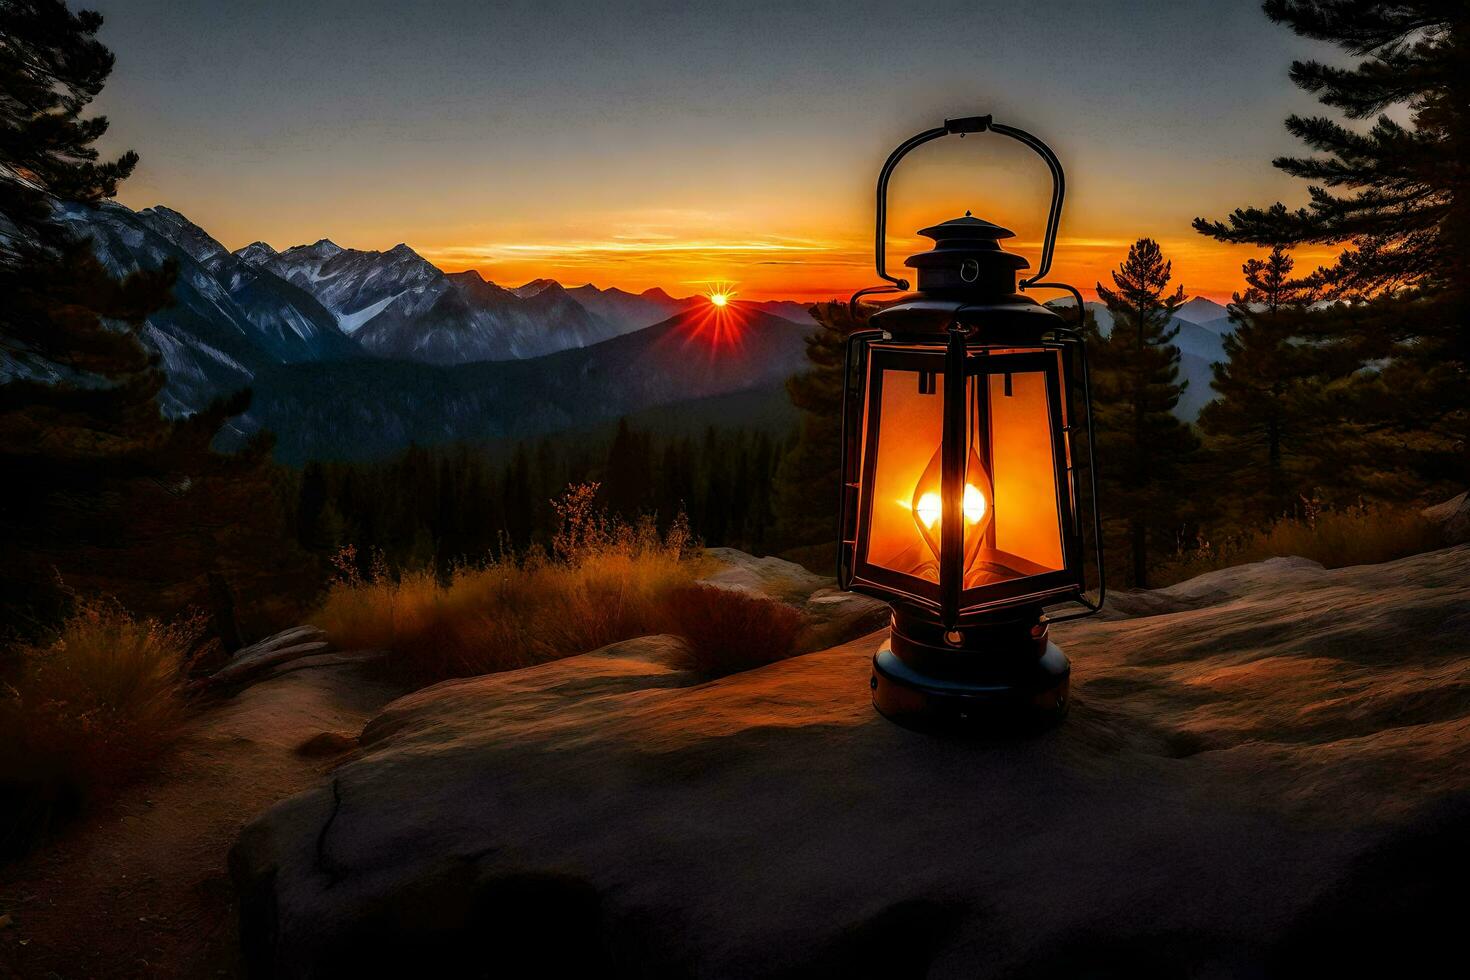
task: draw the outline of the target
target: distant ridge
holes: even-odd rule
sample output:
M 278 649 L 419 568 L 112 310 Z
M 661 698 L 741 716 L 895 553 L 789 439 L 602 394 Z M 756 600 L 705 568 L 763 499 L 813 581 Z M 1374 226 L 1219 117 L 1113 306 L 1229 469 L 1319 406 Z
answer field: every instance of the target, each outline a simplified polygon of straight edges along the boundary
M 159 402 L 171 416 L 193 413 L 224 393 L 259 385 L 278 368 L 306 363 L 334 378 L 342 362 L 379 360 L 384 377 L 402 376 L 401 360 L 448 366 L 531 360 L 600 344 L 710 307 L 702 295 L 678 299 L 656 286 L 640 293 L 582 285 L 572 290 L 544 276 L 510 290 L 473 271 L 445 274 L 404 242 L 380 252 L 345 247 L 326 237 L 281 249 L 259 240 L 232 252 L 181 213 L 161 205 L 135 212 L 113 201 L 97 206 L 61 205 L 58 218 L 91 241 L 98 258 L 116 276 L 173 262 L 180 268 L 172 305 L 149 315 L 141 335 L 145 344 L 160 354 L 168 378 Z M 688 397 L 740 389 L 739 371 L 752 370 L 753 383 L 772 382 L 762 366 L 750 364 L 737 351 L 727 352 L 718 372 L 735 388 L 695 384 Z M 769 311 L 809 323 L 800 304 L 741 304 L 759 321 Z M 356 406 L 342 409 L 361 414 L 376 395 L 362 389 Z M 439 392 L 423 389 L 415 394 L 433 411 Z M 0 369 L 27 378 L 29 367 L 17 361 Z M 631 378 L 629 384 L 662 405 L 643 381 Z M 368 370 L 341 368 L 344 377 Z M 681 374 L 661 365 L 671 379 Z
M 1194 297 L 1179 307 L 1175 314 L 1177 318 L 1190 323 L 1202 324 L 1228 316 L 1228 307 L 1203 297 Z
M 240 438 L 263 428 L 276 433 L 278 458 L 292 464 L 315 458 L 368 459 L 389 455 L 409 444 L 474 443 L 530 438 L 615 421 L 619 417 L 712 397 L 774 388 L 805 367 L 805 341 L 810 328 L 757 310 L 743 311 L 738 328 L 712 321 L 704 309 L 691 309 L 648 327 L 583 347 L 523 360 L 433 366 L 401 360 L 369 360 L 333 365 L 283 365 L 260 374 L 251 408 L 242 421 Z
M 1217 329 L 1221 322 L 1230 327 L 1228 320 L 1218 321 L 1212 320 L 1204 324 L 1192 322 L 1176 315 L 1170 326 L 1180 329 L 1173 342 L 1181 351 L 1180 377 L 1190 382 L 1175 409 L 1176 416 L 1194 422 L 1203 406 L 1216 397 L 1211 385 L 1213 377 L 1212 364 L 1225 361 L 1223 332 Z M 1095 301 L 1086 301 L 1083 308 L 1094 316 L 1100 332 L 1106 337 L 1111 331 L 1113 319 L 1105 304 Z M 1197 298 L 1184 306 L 1194 305 L 1195 316 L 1205 314 L 1210 307 L 1224 308 L 1210 301 Z M 1050 301 L 1045 305 L 1060 310 L 1072 310 L 1075 304 L 1069 297 Z

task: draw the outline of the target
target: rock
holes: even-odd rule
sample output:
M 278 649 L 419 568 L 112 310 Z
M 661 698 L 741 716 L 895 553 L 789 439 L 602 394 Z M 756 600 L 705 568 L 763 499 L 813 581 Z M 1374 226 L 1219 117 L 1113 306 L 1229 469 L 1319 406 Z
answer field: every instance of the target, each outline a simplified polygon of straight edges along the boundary
M 326 731 L 315 734 L 304 741 L 295 749 L 297 755 L 309 758 L 319 758 L 340 755 L 355 749 L 358 744 L 357 736 L 347 733 Z
M 272 678 L 296 671 L 351 665 L 361 665 L 382 659 L 388 654 L 384 650 L 354 650 L 337 653 L 319 653 L 314 655 L 304 656 L 271 666 L 269 670 L 264 673 L 263 677 Z
M 293 661 L 319 654 L 331 648 L 324 631 L 314 626 L 301 626 L 281 632 L 237 651 L 224 666 L 209 676 L 207 683 L 218 688 L 239 684 Z
M 1197 607 L 1145 616 L 1061 624 L 1054 633 L 1074 662 L 1074 713 L 1057 729 L 1035 738 L 972 740 L 916 734 L 876 716 L 868 700 L 869 659 L 877 635 L 703 684 L 665 666 L 671 637 L 644 638 L 559 662 L 435 686 L 394 702 L 364 729 L 359 753 L 318 788 L 280 803 L 245 827 L 231 856 L 247 962 L 258 975 L 312 977 L 412 972 L 419 975 L 736 976 L 1071 976 L 1091 970 L 1119 976 L 1408 975 L 1457 954 L 1463 880 L 1470 857 L 1470 545 L 1380 565 L 1327 570 L 1287 561 L 1227 570 L 1164 591 Z
M 817 590 L 833 586 L 835 580 L 811 573 L 801 566 L 772 556 L 756 557 L 732 548 L 707 548 L 705 554 L 719 563 L 719 568 L 700 579 L 702 583 L 761 595 L 800 605 Z
M 731 548 L 707 549 L 706 554 L 720 563 L 718 570 L 699 580 L 704 584 L 767 597 L 796 606 L 802 611 L 806 624 L 795 645 L 798 653 L 839 645 L 885 627 L 889 620 L 890 608 L 887 604 L 868 597 L 835 589 L 835 579 L 817 575 L 794 563 L 770 556 L 758 558 Z
M 1263 561 L 1216 570 L 1168 587 L 1152 590 L 1109 592 L 1102 616 L 1108 618 L 1157 615 L 1207 608 L 1262 589 L 1277 588 L 1286 589 L 1301 588 L 1311 583 L 1324 569 L 1320 563 L 1303 557 L 1292 556 L 1267 559 Z
M 1443 530 L 1448 543 L 1462 543 L 1470 540 L 1470 492 L 1463 492 L 1454 498 L 1437 505 L 1426 508 L 1421 512 L 1424 517 L 1439 525 Z
M 831 588 L 822 588 L 813 593 L 801 607 L 806 624 L 796 643 L 796 652 L 805 652 L 840 645 L 887 627 L 891 613 L 891 606 L 872 598 Z

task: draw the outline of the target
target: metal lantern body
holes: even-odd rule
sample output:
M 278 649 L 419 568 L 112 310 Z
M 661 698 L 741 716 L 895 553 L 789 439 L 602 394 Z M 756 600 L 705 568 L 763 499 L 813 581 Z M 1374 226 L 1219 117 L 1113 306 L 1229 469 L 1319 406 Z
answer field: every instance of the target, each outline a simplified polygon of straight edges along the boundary
M 1012 232 L 968 215 L 920 231 L 936 245 L 905 263 L 917 270 L 917 291 L 878 311 L 849 342 L 844 411 L 839 577 L 843 587 L 883 599 L 894 607 L 890 637 L 874 657 L 872 684 L 875 705 L 886 715 L 907 722 L 973 722 L 1059 718 L 1067 706 L 1070 666 L 1050 637 L 1043 607 L 1076 599 L 1095 612 L 1085 597 L 1082 467 L 1078 458 L 1078 401 L 1086 402 L 1083 340 L 1059 314 L 1018 291 L 1017 274 L 1030 263 L 1000 246 Z M 1062 184 L 1058 181 L 1047 245 L 1053 240 Z M 880 230 L 886 179 L 880 182 Z

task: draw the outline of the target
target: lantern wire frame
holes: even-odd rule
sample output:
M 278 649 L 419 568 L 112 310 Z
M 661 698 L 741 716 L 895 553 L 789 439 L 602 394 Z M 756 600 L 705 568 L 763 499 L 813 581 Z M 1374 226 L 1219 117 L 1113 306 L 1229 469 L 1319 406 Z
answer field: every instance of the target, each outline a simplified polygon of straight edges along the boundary
M 1086 346 L 1081 329 L 1085 321 L 1085 307 L 1079 290 L 1066 283 L 1040 281 L 1050 272 L 1065 192 L 1065 175 L 1059 159 L 1043 141 L 1024 130 L 994 122 L 990 115 L 946 119 L 944 125 L 921 132 L 904 141 L 890 154 L 879 173 L 876 190 L 875 255 L 876 273 L 886 284 L 859 289 L 849 300 L 849 314 L 856 321 L 858 300 L 867 295 L 907 291 L 911 285 L 906 279 L 888 274 L 886 264 L 886 235 L 888 187 L 892 174 L 903 157 L 917 147 L 944 136 L 990 131 L 1017 140 L 1032 149 L 1046 162 L 1054 182 L 1042 251 L 1035 274 L 1018 282 L 1018 289 L 1054 289 L 1069 292 L 1077 305 L 1077 328 L 1053 327 L 1047 333 L 1076 345 L 1086 417 L 1088 475 L 1098 589 L 1097 600 L 1089 600 L 1084 590 L 1070 600 L 1084 607 L 1080 611 L 1046 616 L 1048 622 L 1055 623 L 1088 617 L 1100 611 L 1106 598 L 1106 578 L 1101 521 L 1097 498 L 1096 442 Z M 847 483 L 849 452 L 850 412 L 853 407 L 853 363 L 864 343 L 885 338 L 882 330 L 870 329 L 851 332 L 845 347 L 840 471 L 842 504 L 838 518 L 840 554 L 838 573 L 840 587 L 847 588 L 854 574 L 844 538 L 849 521 L 848 508 L 851 496 Z M 1080 510 L 1074 503 L 1072 517 L 1076 536 L 1082 551 L 1083 580 L 1085 584 L 1086 549 Z M 1076 501 L 1077 484 L 1074 470 L 1073 496 Z

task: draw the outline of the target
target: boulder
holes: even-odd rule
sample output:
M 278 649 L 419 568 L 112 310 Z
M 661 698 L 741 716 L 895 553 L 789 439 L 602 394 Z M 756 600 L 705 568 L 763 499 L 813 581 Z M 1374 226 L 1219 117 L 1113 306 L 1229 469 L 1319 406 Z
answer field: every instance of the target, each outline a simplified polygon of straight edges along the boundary
M 796 643 L 796 652 L 806 652 L 842 644 L 887 626 L 891 608 L 887 604 L 868 597 L 835 589 L 835 579 L 817 575 L 794 563 L 771 556 L 758 558 L 732 548 L 712 548 L 705 554 L 716 563 L 715 569 L 700 579 L 700 583 L 762 596 L 791 604 L 802 611 L 806 624 Z
M 1463 492 L 1447 501 L 1424 509 L 1421 515 L 1442 527 L 1447 542 L 1458 543 L 1470 541 L 1470 492 Z
M 667 666 L 672 637 L 643 638 L 546 665 L 438 685 L 393 702 L 364 729 L 358 751 L 319 787 L 278 804 L 245 827 L 231 855 L 247 963 L 257 976 L 312 977 L 401 974 L 446 976 L 835 977 L 1407 975 L 1455 960 L 1470 844 L 1470 545 L 1378 565 L 1326 570 L 1289 563 L 1228 570 L 1165 591 L 1193 608 L 1063 624 L 1054 633 L 1075 664 L 1072 716 L 1037 737 L 970 739 L 910 732 L 875 715 L 868 700 L 869 659 L 878 634 L 705 684 Z
M 710 548 L 705 551 L 706 557 L 714 561 L 714 568 L 700 579 L 702 583 L 801 604 L 816 590 L 836 585 L 833 579 L 817 575 L 794 563 L 772 556 L 756 557 L 732 548 Z
M 801 607 L 806 624 L 796 643 L 796 650 L 800 653 L 839 645 L 887 627 L 892 608 L 887 604 L 868 597 L 831 588 L 822 588 L 811 594 Z

